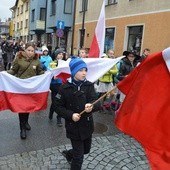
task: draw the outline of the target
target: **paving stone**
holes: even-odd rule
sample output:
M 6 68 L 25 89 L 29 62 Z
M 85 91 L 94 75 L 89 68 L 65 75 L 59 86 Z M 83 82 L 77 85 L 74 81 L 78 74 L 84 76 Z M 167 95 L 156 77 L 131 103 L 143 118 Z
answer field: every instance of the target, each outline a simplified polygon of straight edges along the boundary
M 142 147 L 133 139 L 128 136 L 123 134 L 118 135 L 105 137 L 99 137 L 93 138 L 92 143 L 92 148 L 89 154 L 85 155 L 84 160 L 82 167 L 82 170 L 86 170 L 90 169 L 97 170 L 130 170 L 134 169 L 139 170 L 149 170 L 148 161 L 146 157 Z M 52 169 L 61 170 L 69 170 L 70 166 L 60 152 L 67 149 L 67 150 L 71 148 L 71 144 L 62 145 L 57 147 L 48 148 L 41 150 L 26 152 L 0 157 L 0 170 L 40 170 L 54 170 Z

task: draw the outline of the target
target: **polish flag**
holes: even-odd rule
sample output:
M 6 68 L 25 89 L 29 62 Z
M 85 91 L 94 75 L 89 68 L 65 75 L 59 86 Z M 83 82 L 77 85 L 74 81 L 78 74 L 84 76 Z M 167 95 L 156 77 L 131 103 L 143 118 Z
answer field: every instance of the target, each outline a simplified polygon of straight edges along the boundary
M 65 82 L 67 78 L 71 76 L 70 71 L 69 65 L 70 59 L 66 61 L 60 60 L 57 68 L 49 70 L 46 73 L 42 75 L 36 76 L 26 79 L 20 79 L 7 73 L 8 72 L 0 72 L 0 111 L 5 110 L 10 110 L 13 112 L 34 112 L 48 108 L 47 107 L 47 100 L 49 88 L 51 81 L 52 76 L 56 76 L 63 79 Z M 116 59 L 98 58 L 87 58 L 83 59 L 87 64 L 88 69 L 87 76 L 87 80 L 94 82 L 103 75 L 115 65 L 118 61 L 124 57 L 125 56 L 123 56 Z
M 48 108 L 47 107 L 47 100 L 51 78 L 51 72 L 47 72 L 47 73 L 42 75 L 36 76 L 26 79 L 20 79 L 16 77 L 11 75 L 4 71 L 5 72 L 1 72 L 0 77 L 0 105 L 0 111 L 5 110 L 10 110 L 13 112 L 34 112 Z
M 89 53 L 89 58 L 95 58 L 102 57 L 104 50 L 105 34 L 105 1 L 103 1 L 103 2 L 99 18 L 97 24 L 95 31 L 95 32 L 92 42 Z
M 87 65 L 88 70 L 87 73 L 87 77 L 86 75 L 87 80 L 92 81 L 90 82 L 94 82 L 96 81 L 108 71 L 118 62 L 123 58 L 126 56 L 122 56 L 115 59 L 105 58 L 82 58 Z M 49 70 L 52 72 L 53 76 L 57 75 L 57 77 L 62 78 L 63 78 L 63 81 L 65 81 L 64 78 L 67 78 L 71 76 L 70 73 L 69 65 L 70 59 L 66 60 L 68 61 L 59 60 L 59 63 L 57 68 Z
M 152 170 L 170 170 L 170 127 L 169 123 L 170 113 L 170 57 L 170 48 L 168 48 L 163 51 L 153 54 L 149 56 L 137 67 L 123 80 L 118 84 L 118 88 L 126 95 L 125 99 L 117 115 L 115 122 L 117 127 L 124 132 L 132 136 L 140 142 L 143 146 L 145 150 Z

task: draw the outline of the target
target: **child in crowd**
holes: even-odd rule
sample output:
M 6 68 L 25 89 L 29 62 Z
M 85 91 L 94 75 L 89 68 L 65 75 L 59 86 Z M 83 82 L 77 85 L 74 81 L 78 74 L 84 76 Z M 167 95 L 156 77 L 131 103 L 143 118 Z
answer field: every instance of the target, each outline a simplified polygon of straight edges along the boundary
M 59 88 L 62 84 L 63 83 L 61 78 L 55 77 L 53 77 L 53 78 L 50 85 L 51 95 L 51 100 L 52 102 L 50 107 L 49 118 L 51 121 L 53 118 L 53 114 L 55 110 L 54 109 L 54 101 L 55 97 L 58 92 Z M 50 66 L 54 67 L 53 66 L 53 64 L 56 63 L 56 64 L 55 68 L 57 66 L 58 60 L 65 60 L 63 53 L 64 53 L 62 49 L 57 49 L 55 52 L 55 57 L 53 62 L 49 64 L 51 65 Z M 61 116 L 57 114 L 57 124 L 60 128 L 62 125 Z
M 99 93 L 99 97 L 100 97 L 109 91 L 113 89 L 114 86 L 113 81 L 114 76 L 118 73 L 118 70 L 116 65 L 115 64 L 112 68 L 101 77 L 99 79 L 97 91 Z M 109 108 L 110 110 L 110 106 L 114 96 L 114 92 L 111 92 L 108 96 L 104 97 L 104 98 L 101 102 L 101 108 L 104 112 L 105 114 Z M 107 58 L 114 59 L 114 51 L 110 49 L 108 51 L 108 55 L 103 56 L 103 58 Z
M 79 49 L 79 57 L 82 58 L 88 58 L 88 54 L 87 49 L 83 48 Z
M 96 110 L 98 105 L 91 105 L 96 99 L 97 97 L 95 92 L 94 85 L 90 82 L 86 80 L 86 76 L 88 68 L 85 62 L 80 58 L 72 58 L 69 64 L 71 73 L 71 77 L 68 82 L 62 85 L 58 93 L 55 97 L 55 101 L 54 104 L 56 112 L 60 115 L 65 119 L 66 135 L 71 141 L 72 149 L 62 152 L 65 157 L 70 164 L 71 162 L 71 170 L 80 170 L 82 166 L 84 154 L 90 153 L 92 138 L 92 134 L 94 130 L 94 126 L 92 112 Z M 85 109 L 85 113 L 81 115 L 79 113 Z
M 49 66 L 49 65 L 52 61 L 51 55 L 50 57 L 48 54 L 48 48 L 45 46 L 43 46 L 42 49 L 43 54 L 40 58 L 40 60 L 43 70 L 45 70 L 46 71 Z
M 25 79 L 38 75 L 44 74 L 44 70 L 43 72 L 38 56 L 35 53 L 35 45 L 32 43 L 27 43 L 25 46 L 25 50 L 23 51 L 18 52 L 14 61 L 13 65 L 11 69 L 7 71 L 8 73 L 17 77 L 21 79 Z M 31 127 L 28 122 L 29 117 L 29 113 L 27 112 L 23 113 L 18 113 L 19 117 L 20 131 L 20 135 L 21 139 L 26 139 L 27 137 L 26 130 L 31 130 Z

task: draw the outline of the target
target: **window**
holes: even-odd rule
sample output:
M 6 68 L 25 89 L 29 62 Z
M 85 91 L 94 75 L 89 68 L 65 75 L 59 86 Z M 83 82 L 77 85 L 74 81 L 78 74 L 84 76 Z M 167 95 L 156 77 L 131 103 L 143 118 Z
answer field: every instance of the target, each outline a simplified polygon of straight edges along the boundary
M 19 21 L 17 24 L 17 29 L 19 29 Z
M 13 11 L 12 14 L 12 18 L 15 18 L 16 11 Z
M 17 9 L 17 17 L 19 14 L 19 6 Z
M 64 7 L 64 13 L 69 14 L 73 13 L 72 12 L 72 9 L 73 1 L 71 0 L 65 0 Z
M 14 23 L 13 25 L 13 29 L 15 32 L 15 29 L 16 25 Z
M 23 5 L 21 5 L 21 10 L 20 12 L 22 15 L 23 11 Z
M 26 2 L 26 7 L 25 11 L 28 11 L 28 2 Z
M 104 52 L 106 52 L 110 49 L 114 49 L 114 40 L 115 28 L 106 28 L 105 42 L 104 47 Z
M 88 5 L 88 0 L 80 0 L 80 12 L 85 11 L 87 11 Z
M 40 20 L 45 21 L 46 17 L 46 8 L 40 8 Z
M 105 0 L 105 5 L 117 4 L 117 1 L 119 0 Z
M 35 10 L 36 9 L 32 10 L 31 17 L 31 21 L 34 22 L 35 16 Z
M 25 22 L 25 28 L 28 28 L 28 19 L 26 19 Z
M 22 20 L 20 26 L 22 30 L 23 27 L 23 22 Z
M 134 52 L 138 55 L 140 55 L 141 46 L 142 38 L 143 30 L 143 26 L 132 26 L 128 27 L 128 39 L 127 50 L 130 51 Z
M 56 13 L 56 0 L 51 0 L 51 15 L 55 15 Z

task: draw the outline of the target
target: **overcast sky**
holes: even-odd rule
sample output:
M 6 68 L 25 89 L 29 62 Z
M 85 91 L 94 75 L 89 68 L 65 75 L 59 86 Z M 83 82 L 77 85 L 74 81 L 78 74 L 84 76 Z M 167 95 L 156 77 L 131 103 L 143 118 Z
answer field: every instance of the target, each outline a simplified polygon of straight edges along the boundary
M 17 0 L 0 0 L 0 17 L 3 22 L 4 20 L 9 18 L 13 15 L 12 14 L 10 10 L 10 8 L 14 6 L 16 1 Z

